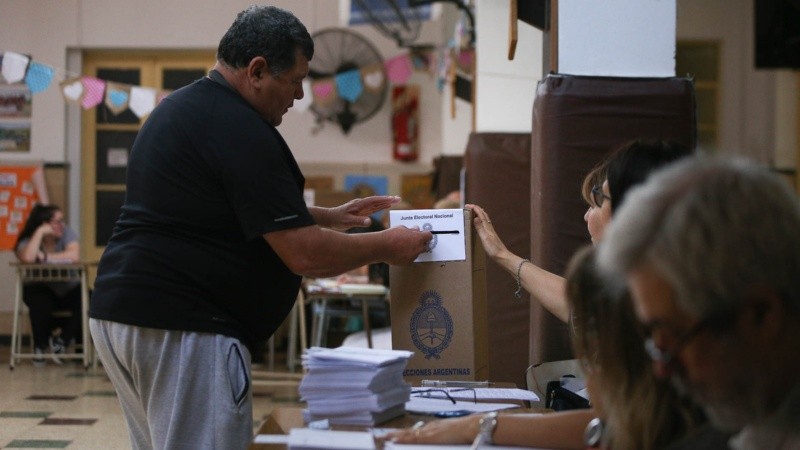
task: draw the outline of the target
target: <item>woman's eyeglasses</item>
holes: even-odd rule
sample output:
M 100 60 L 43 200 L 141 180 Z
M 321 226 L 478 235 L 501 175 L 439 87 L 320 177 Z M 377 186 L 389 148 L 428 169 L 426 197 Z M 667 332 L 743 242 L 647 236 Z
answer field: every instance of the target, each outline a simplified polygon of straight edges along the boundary
M 611 200 L 611 197 L 603 193 L 601 185 L 595 185 L 591 190 L 591 197 L 593 202 L 598 208 L 602 207 L 605 200 Z
M 471 391 L 473 403 L 477 403 L 477 394 L 474 388 L 439 389 L 433 388 L 434 389 L 414 390 L 411 394 L 411 396 L 416 396 L 426 398 L 445 398 L 449 400 L 454 404 L 456 404 L 456 399 L 450 394 L 453 393 Z

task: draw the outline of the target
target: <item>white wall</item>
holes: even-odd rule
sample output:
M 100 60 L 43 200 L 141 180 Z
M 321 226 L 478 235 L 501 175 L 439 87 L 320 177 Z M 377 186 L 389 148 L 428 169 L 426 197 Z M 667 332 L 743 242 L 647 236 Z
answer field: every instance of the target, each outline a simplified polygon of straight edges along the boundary
M 721 86 L 720 91 L 722 95 L 719 106 L 719 148 L 722 152 L 748 156 L 766 164 L 775 161 L 775 70 L 754 70 L 754 43 L 753 0 L 678 0 L 678 39 L 720 41 L 722 65 L 720 69 Z
M 580 75 L 630 77 L 673 77 L 675 68 L 675 0 L 608 0 L 600 2 L 593 0 L 559 0 L 558 5 L 558 73 Z
M 0 42 L 3 50 L 31 54 L 35 60 L 60 69 L 68 68 L 68 50 L 122 48 L 165 49 L 215 49 L 219 39 L 233 20 L 237 12 L 251 4 L 252 0 L 236 0 L 221 2 L 210 0 L 172 0 L 150 1 L 104 0 L 62 0 L 54 1 L 2 0 L 0 15 Z M 315 126 L 312 113 L 289 113 L 280 129 L 292 148 L 299 161 L 379 163 L 391 163 L 391 132 L 389 124 L 389 100 L 380 112 L 367 122 L 356 125 L 347 137 L 333 124 L 328 124 L 315 136 L 309 132 Z M 32 150 L 30 154 L 8 155 L 9 159 L 41 158 L 47 161 L 66 161 L 66 144 L 65 107 L 79 111 L 77 106 L 65 106 L 58 89 L 52 87 L 33 98 Z M 442 152 L 442 94 L 436 89 L 433 77 L 426 74 L 415 74 L 409 82 L 421 85 L 421 162 L 429 162 Z M 331 0 L 278 0 L 270 3 L 293 11 L 306 25 L 310 32 L 339 25 L 338 2 Z M 405 52 L 368 26 L 353 27 L 373 42 L 386 59 Z M 439 43 L 441 38 L 440 22 L 431 22 L 423 27 L 420 42 Z M 79 72 L 80 60 L 70 59 L 70 71 Z M 451 129 L 449 133 L 468 135 L 469 129 Z
M 530 132 L 532 128 L 532 107 L 537 83 L 541 78 L 543 63 L 543 32 L 523 22 L 518 22 L 518 40 L 514 60 L 508 61 L 509 20 L 510 0 L 476 0 L 477 53 L 476 112 L 476 132 Z

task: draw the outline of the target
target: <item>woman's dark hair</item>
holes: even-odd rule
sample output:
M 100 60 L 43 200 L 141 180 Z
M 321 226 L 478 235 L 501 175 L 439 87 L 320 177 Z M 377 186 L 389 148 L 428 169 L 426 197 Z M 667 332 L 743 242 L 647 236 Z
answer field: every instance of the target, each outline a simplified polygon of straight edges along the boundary
M 247 66 L 253 58 L 260 56 L 265 57 L 271 75 L 277 75 L 295 66 L 296 55 L 299 50 L 309 60 L 313 58 L 314 48 L 313 41 L 306 28 L 292 13 L 276 7 L 253 5 L 239 13 L 231 26 L 220 40 L 217 52 L 217 59 L 235 69 Z
M 60 211 L 60 207 L 53 205 L 48 205 L 36 204 L 32 209 L 22 231 L 18 237 L 14 247 L 16 249 L 19 244 L 22 240 L 29 239 L 40 225 L 51 220 L 57 211 Z
M 615 150 L 600 164 L 593 169 L 584 180 L 582 190 L 584 199 L 591 204 L 591 189 L 607 180 L 611 199 L 612 213 L 622 205 L 629 190 L 634 187 L 644 182 L 651 173 L 692 153 L 691 149 L 675 141 L 665 140 L 634 140 L 623 145 Z
M 617 210 L 623 204 L 625 197 L 631 188 L 643 183 L 651 173 L 692 153 L 689 148 L 675 141 L 661 140 L 636 140 L 625 145 L 616 151 L 609 160 L 607 174 L 612 210 Z

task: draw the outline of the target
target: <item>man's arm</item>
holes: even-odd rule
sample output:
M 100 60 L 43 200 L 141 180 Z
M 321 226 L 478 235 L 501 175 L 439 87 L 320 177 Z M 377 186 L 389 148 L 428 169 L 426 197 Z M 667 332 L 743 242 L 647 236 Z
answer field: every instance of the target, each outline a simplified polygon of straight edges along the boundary
M 401 200 L 399 196 L 372 196 L 370 197 L 354 199 L 342 205 L 333 208 L 313 207 L 309 207 L 309 211 L 317 224 L 322 227 L 342 231 L 355 227 L 364 227 L 369 226 L 371 220 L 369 216 L 374 213 L 388 208 Z
M 315 225 L 273 232 L 264 234 L 264 238 L 290 269 L 296 274 L 312 277 L 331 277 L 364 265 L 376 262 L 385 262 L 395 265 L 409 264 L 421 253 L 427 249 L 428 242 L 433 238 L 430 232 L 398 227 L 378 232 L 368 233 L 348 234 Z

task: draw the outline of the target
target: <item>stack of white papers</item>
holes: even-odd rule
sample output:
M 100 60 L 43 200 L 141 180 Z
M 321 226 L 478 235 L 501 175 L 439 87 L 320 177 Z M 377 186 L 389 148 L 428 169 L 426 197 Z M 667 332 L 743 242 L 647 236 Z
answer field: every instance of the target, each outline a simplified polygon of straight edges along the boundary
M 407 351 L 346 347 L 332 349 L 313 347 L 303 357 L 303 365 L 309 370 L 301 382 L 299 389 L 300 395 L 307 404 L 307 409 L 303 411 L 305 422 L 327 419 L 333 425 L 358 425 L 371 426 L 404 414 L 405 410 L 405 403 L 409 400 L 411 387 L 403 379 L 402 374 L 412 353 Z

